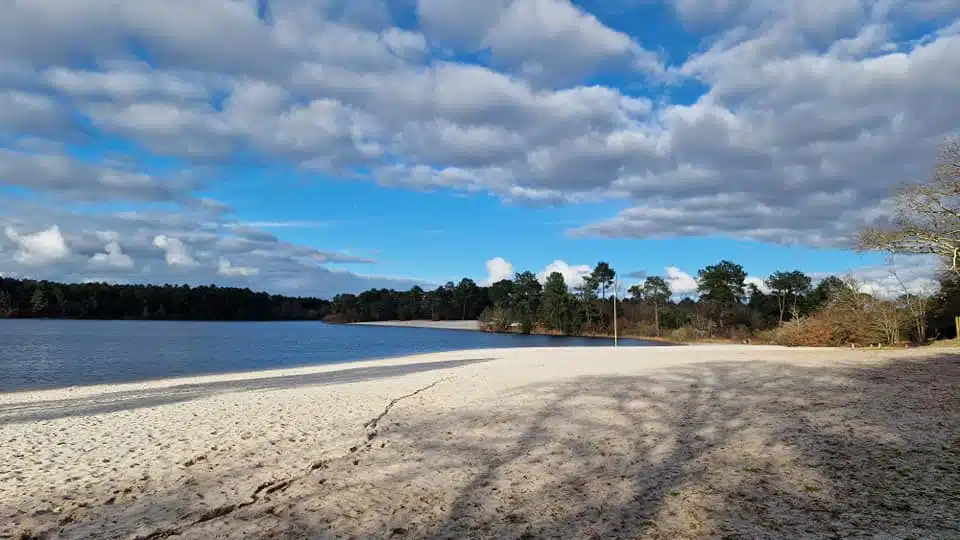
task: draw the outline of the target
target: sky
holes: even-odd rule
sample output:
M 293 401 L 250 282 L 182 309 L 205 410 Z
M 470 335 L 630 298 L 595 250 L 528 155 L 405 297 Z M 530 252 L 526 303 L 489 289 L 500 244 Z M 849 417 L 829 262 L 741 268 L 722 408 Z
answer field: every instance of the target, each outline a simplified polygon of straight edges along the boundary
M 693 292 L 697 270 L 724 259 L 740 263 L 758 285 L 771 271 L 800 269 L 816 277 L 848 273 L 879 287 L 892 282 L 886 256 L 853 250 L 858 229 L 890 222 L 892 188 L 929 177 L 939 144 L 960 130 L 960 4 L 954 0 L 482 0 L 7 0 L 0 26 L 0 275 L 38 279 L 233 285 L 278 293 L 327 297 L 374 287 L 433 286 L 466 277 L 485 283 L 523 270 L 564 273 L 570 285 L 600 260 L 608 261 L 628 283 L 644 275 L 664 275 L 678 294 Z M 911 288 L 931 288 L 934 264 L 929 259 L 899 258 L 891 265 Z

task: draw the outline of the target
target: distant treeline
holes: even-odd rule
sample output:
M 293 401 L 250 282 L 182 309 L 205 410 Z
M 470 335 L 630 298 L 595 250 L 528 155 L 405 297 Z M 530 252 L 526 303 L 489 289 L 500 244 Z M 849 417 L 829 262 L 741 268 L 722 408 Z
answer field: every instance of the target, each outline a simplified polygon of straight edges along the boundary
M 599 262 L 591 273 L 576 284 L 568 284 L 561 273 L 552 273 L 541 282 L 533 272 L 519 272 L 513 277 L 482 287 L 467 277 L 458 283 L 450 282 L 430 292 L 417 287 L 407 291 L 375 289 L 358 294 L 342 294 L 333 298 L 328 320 L 342 322 L 430 319 L 435 320 L 480 319 L 489 331 L 545 332 L 573 335 L 613 333 L 614 296 L 620 313 L 617 322 L 619 330 L 638 335 L 655 336 L 685 328 L 711 337 L 773 328 L 785 321 L 804 316 L 819 309 L 828 301 L 831 289 L 845 285 L 839 278 L 831 277 L 814 287 L 811 278 L 798 271 L 774 273 L 767 282 L 775 293 L 765 294 L 754 284 L 746 284 L 746 273 L 740 265 L 726 261 L 702 269 L 698 274 L 699 297 L 676 300 L 667 280 L 658 276 L 651 276 L 615 295 L 616 271 L 606 262 Z
M 123 285 L 100 283 L 69 284 L 41 281 L 0 278 L 0 317 L 35 317 L 91 319 L 124 319 L 252 321 L 279 320 L 321 320 L 329 314 L 330 302 L 322 299 L 288 297 L 243 289 L 212 286 L 162 285 Z
M 607 262 L 599 262 L 591 273 L 570 288 L 561 273 L 551 273 L 542 281 L 529 270 L 484 287 L 467 278 L 429 290 L 417 286 L 409 290 L 373 289 L 357 294 L 339 294 L 331 300 L 283 296 L 237 288 L 177 285 L 120 285 L 101 283 L 66 284 L 54 282 L 0 278 L 0 317 L 43 317 L 52 318 L 258 321 L 277 320 L 321 320 L 334 323 L 399 320 L 480 320 L 489 331 L 541 332 L 572 335 L 607 335 L 613 332 L 615 302 L 620 335 L 668 337 L 680 341 L 714 337 L 738 339 L 757 337 L 786 344 L 892 343 L 954 336 L 954 315 L 960 314 L 960 288 L 955 279 L 943 277 L 938 294 L 919 295 L 905 291 L 896 297 L 876 297 L 863 293 L 856 281 L 830 276 L 816 283 L 800 270 L 773 272 L 760 287 L 757 282 L 747 283 L 747 274 L 740 265 L 725 260 L 697 271 L 697 297 L 677 299 L 665 278 L 653 275 L 614 294 L 617 273 Z
M 653 275 L 613 295 L 617 272 L 606 262 L 600 262 L 584 280 L 569 285 L 561 273 L 552 273 L 542 281 L 532 272 L 523 272 L 484 287 L 467 278 L 428 291 L 416 286 L 407 292 L 376 288 L 359 294 L 344 294 L 333 297 L 328 322 L 352 322 L 423 319 L 441 320 L 480 319 L 487 331 L 541 332 L 572 335 L 610 335 L 613 331 L 615 302 L 618 331 L 623 335 L 668 337 L 680 341 L 708 338 L 745 339 L 755 337 L 784 344 L 835 345 L 850 343 L 893 343 L 907 341 L 921 342 L 930 337 L 953 337 L 954 329 L 953 315 L 960 309 L 960 289 L 952 279 L 944 277 L 939 294 L 915 294 L 904 289 L 902 293 L 878 298 L 865 293 L 855 279 L 830 276 L 815 283 L 811 277 L 798 270 L 774 272 L 761 283 L 747 283 L 747 275 L 741 265 L 725 260 L 698 270 L 696 298 L 677 299 L 665 278 Z

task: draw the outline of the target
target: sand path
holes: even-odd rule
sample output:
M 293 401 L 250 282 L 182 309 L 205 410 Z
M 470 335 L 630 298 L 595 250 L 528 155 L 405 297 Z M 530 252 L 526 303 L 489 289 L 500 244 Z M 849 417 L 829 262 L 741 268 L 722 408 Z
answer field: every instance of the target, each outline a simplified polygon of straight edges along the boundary
M 784 349 L 773 347 L 700 346 L 696 347 L 528 349 L 467 351 L 337 366 L 0 395 L 0 537 L 113 538 L 617 538 L 959 538 L 960 527 L 960 350 L 883 352 Z

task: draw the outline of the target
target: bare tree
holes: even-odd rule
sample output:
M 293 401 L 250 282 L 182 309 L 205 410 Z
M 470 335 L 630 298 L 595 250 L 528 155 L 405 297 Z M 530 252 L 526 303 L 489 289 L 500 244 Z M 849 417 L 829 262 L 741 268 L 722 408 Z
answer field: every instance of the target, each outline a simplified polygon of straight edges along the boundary
M 895 278 L 903 292 L 901 299 L 911 320 L 916 342 L 921 343 L 926 339 L 927 316 L 931 298 L 922 290 L 915 293 L 910 291 L 900 277 L 894 270 L 890 270 L 890 274 Z
M 894 200 L 898 212 L 891 227 L 866 229 L 860 234 L 859 245 L 863 250 L 880 250 L 894 253 L 917 254 L 935 254 L 943 259 L 948 270 L 960 277 L 960 137 L 950 139 L 944 143 L 933 175 L 929 182 L 909 185 L 896 194 Z
M 879 343 L 894 344 L 899 341 L 904 322 L 903 314 L 893 302 L 875 297 L 863 291 L 863 285 L 851 276 L 844 280 L 844 285 L 833 297 L 827 307 L 832 319 L 833 330 L 838 342 L 874 344 Z

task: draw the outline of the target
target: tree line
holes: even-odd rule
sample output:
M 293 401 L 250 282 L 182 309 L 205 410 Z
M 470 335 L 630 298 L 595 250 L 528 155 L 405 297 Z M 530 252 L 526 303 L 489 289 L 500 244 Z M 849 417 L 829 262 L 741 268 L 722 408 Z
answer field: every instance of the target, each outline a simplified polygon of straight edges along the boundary
M 744 339 L 757 338 L 790 345 L 834 345 L 848 343 L 893 343 L 906 340 L 921 341 L 931 336 L 953 337 L 953 314 L 960 311 L 960 282 L 945 272 L 938 295 L 902 294 L 891 299 L 867 295 L 855 281 L 831 276 L 817 282 L 799 270 L 773 272 L 762 287 L 747 281 L 747 274 L 741 265 L 725 260 L 698 270 L 696 297 L 677 297 L 665 277 L 651 276 L 622 290 L 610 263 L 600 261 L 590 274 L 570 285 L 558 271 L 541 280 L 530 271 L 516 273 L 514 277 L 483 286 L 468 278 L 429 290 L 417 286 L 405 291 L 373 289 L 357 294 L 339 294 L 331 300 L 277 295 L 230 287 L 173 285 L 122 285 L 102 283 L 69 284 L 41 281 L 0 278 L 0 317 L 180 320 L 322 320 L 333 323 L 423 319 L 434 320 L 479 320 L 488 331 L 572 335 L 612 335 L 615 321 L 620 336 L 663 337 L 680 341 L 708 338 Z
M 665 337 L 685 341 L 701 338 L 749 339 L 755 337 L 786 344 L 837 345 L 847 343 L 893 343 L 907 340 L 922 341 L 932 335 L 944 335 L 952 333 L 952 314 L 960 291 L 946 275 L 941 295 L 920 295 L 906 291 L 889 298 L 870 295 L 854 279 L 830 276 L 817 282 L 800 270 L 778 271 L 768 276 L 761 288 L 757 283 L 747 283 L 747 274 L 741 265 L 725 260 L 698 270 L 696 297 L 677 298 L 664 277 L 652 275 L 622 291 L 616 289 L 616 272 L 608 262 L 599 262 L 590 274 L 572 285 L 557 271 L 540 280 L 532 271 L 517 272 L 514 277 L 483 286 L 467 278 L 428 291 L 416 286 L 408 291 L 373 289 L 356 295 L 344 293 L 333 298 L 327 322 L 356 322 L 423 319 L 436 320 L 480 320 L 486 330 L 498 332 L 547 333 L 566 335 L 608 335 L 613 333 L 615 304 L 617 312 L 616 323 L 619 335 Z
M 0 278 L 0 318 L 55 318 L 106 319 L 260 321 L 273 320 L 321 320 L 330 314 L 330 302 L 322 299 L 280 296 L 246 289 L 211 286 L 165 285 L 124 285 L 101 283 L 88 283 L 74 284 L 6 278 Z

